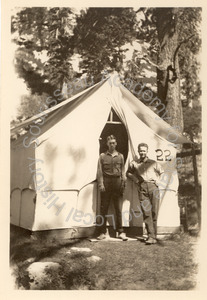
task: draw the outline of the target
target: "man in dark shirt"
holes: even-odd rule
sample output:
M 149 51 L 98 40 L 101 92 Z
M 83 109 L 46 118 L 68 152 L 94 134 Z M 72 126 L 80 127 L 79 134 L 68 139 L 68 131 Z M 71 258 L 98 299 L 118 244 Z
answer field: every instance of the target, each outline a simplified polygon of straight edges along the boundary
M 105 153 L 101 153 L 100 158 L 99 156 L 97 175 L 98 184 L 101 194 L 101 213 L 100 211 L 101 219 L 101 224 L 97 224 L 100 226 L 100 234 L 98 237 L 99 241 L 106 238 L 106 217 L 110 203 L 112 200 L 115 209 L 116 215 L 116 229 L 119 233 L 119 237 L 123 240 L 127 240 L 125 233 L 123 232 L 122 221 L 122 207 L 123 193 L 125 188 L 126 180 L 124 164 L 124 158 L 122 154 L 116 151 L 117 142 L 114 135 L 107 136 L 107 143 L 108 149 Z
M 138 151 L 140 158 L 131 162 L 127 171 L 127 176 L 134 181 L 137 185 L 139 198 L 143 215 L 143 219 L 145 223 L 147 231 L 148 237 L 145 244 L 156 244 L 157 224 L 157 220 L 159 205 L 159 195 L 158 182 L 161 174 L 164 172 L 162 168 L 156 161 L 149 159 L 147 155 L 148 151 L 148 145 L 144 143 L 138 144 Z

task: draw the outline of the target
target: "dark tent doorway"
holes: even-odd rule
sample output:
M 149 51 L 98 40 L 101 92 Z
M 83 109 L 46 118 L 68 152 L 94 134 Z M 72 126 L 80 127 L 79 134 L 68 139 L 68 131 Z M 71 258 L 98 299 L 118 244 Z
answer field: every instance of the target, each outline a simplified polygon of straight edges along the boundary
M 113 109 L 112 109 L 110 113 L 106 124 L 100 136 L 100 153 L 105 152 L 107 149 L 106 140 L 108 135 L 113 135 L 116 137 L 117 141 L 117 151 L 123 154 L 124 156 L 124 160 L 126 161 L 128 154 L 128 137 L 127 132 L 125 127 Z

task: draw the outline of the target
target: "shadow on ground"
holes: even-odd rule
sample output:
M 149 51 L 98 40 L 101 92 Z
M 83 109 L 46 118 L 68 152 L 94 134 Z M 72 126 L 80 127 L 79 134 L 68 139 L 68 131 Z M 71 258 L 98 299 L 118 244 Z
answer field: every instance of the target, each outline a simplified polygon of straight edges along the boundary
M 11 231 L 11 265 L 16 282 L 16 289 L 30 289 L 31 278 L 30 278 L 27 270 L 28 266 L 35 262 L 55 262 L 59 263 L 60 267 L 56 272 L 49 270 L 47 271 L 48 275 L 41 289 L 46 290 L 190 290 L 195 288 L 196 282 L 197 264 L 194 259 L 194 247 L 197 242 L 197 238 L 184 234 L 178 234 L 173 236 L 169 239 L 160 241 L 155 245 L 147 246 L 143 243 L 139 241 L 123 242 L 91 242 L 87 240 L 54 240 L 52 241 L 39 239 L 35 240 L 26 232 L 22 233 L 17 229 Z M 75 252 L 70 249 L 75 246 L 81 248 L 86 247 L 91 249 L 91 252 Z M 92 256 L 100 257 L 100 261 L 94 262 L 88 258 Z

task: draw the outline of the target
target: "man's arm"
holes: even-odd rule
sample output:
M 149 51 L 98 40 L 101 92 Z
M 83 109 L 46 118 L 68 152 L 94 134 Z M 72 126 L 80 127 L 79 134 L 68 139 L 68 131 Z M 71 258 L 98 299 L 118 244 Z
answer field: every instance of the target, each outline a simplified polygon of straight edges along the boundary
M 105 190 L 103 179 L 102 163 L 101 162 L 101 154 L 98 161 L 97 175 L 97 179 L 99 188 L 101 192 L 104 192 Z
M 122 154 L 121 158 L 122 160 L 121 175 L 122 182 L 126 183 L 127 177 L 126 179 L 125 169 L 124 158 Z
M 161 176 L 164 172 L 163 168 L 162 167 L 159 163 L 156 162 L 156 166 L 155 171 L 158 177 L 156 181 L 157 186 L 159 187 L 161 185 L 162 187 L 162 176 Z
M 161 174 L 165 173 L 164 172 L 164 171 L 162 167 L 159 163 L 156 162 L 156 172 L 160 178 Z
M 133 162 L 131 162 L 126 173 L 126 176 L 136 183 L 136 185 L 139 181 L 138 179 L 134 174 L 135 169 L 133 163 Z
M 127 178 L 126 179 L 125 169 L 124 158 L 122 154 L 121 155 L 121 182 L 122 180 L 121 185 L 121 193 L 123 193 L 126 186 L 126 182 Z

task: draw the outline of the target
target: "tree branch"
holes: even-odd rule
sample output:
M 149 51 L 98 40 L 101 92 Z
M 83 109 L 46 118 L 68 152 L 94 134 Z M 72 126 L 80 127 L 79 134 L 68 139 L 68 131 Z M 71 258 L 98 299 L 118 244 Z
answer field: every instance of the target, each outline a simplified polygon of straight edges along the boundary
M 175 70 L 175 65 L 176 57 L 180 48 L 182 44 L 188 42 L 194 35 L 194 34 L 190 36 L 184 40 L 180 42 L 175 51 L 173 59 L 174 68 Z
M 139 57 L 149 63 L 151 65 L 162 71 L 166 70 L 166 68 L 160 65 L 158 65 L 151 61 L 147 56 L 147 55 L 142 56 L 144 57 Z
M 139 57 L 139 58 L 144 60 L 161 71 L 167 70 L 165 69 L 167 68 L 161 65 L 158 65 L 151 61 L 147 56 L 148 55 L 143 55 L 145 56 Z M 194 34 L 190 36 L 184 40 L 180 42 L 175 51 L 173 58 L 173 67 L 175 70 L 175 64 L 176 56 L 182 44 L 188 42 L 194 35 Z M 138 68 L 138 67 L 133 61 L 132 63 Z
M 135 67 L 139 69 L 139 68 L 132 60 L 131 62 Z

